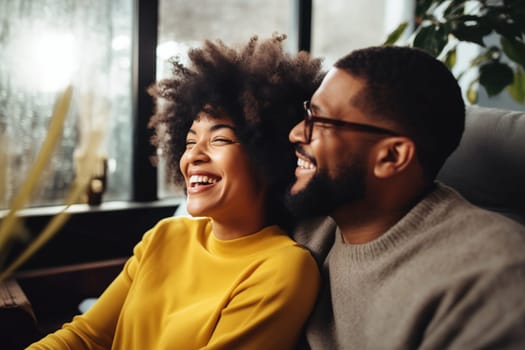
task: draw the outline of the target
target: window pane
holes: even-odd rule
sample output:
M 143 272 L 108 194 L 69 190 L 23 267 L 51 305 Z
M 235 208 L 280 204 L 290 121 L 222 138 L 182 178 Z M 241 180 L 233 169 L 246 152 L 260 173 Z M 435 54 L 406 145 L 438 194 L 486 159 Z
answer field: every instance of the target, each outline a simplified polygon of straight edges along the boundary
M 36 192 L 29 206 L 62 204 L 75 174 L 74 155 L 81 153 L 86 134 L 100 132 L 104 137 L 99 153 L 108 157 L 107 189 L 103 199 L 129 199 L 131 165 L 131 48 L 132 0 L 50 0 L 44 1 L 20 0 L 16 1 L 0 1 L 0 163 L 0 208 L 7 208 L 32 165 L 45 137 L 57 95 L 70 83 L 73 87 L 73 98 L 59 144 Z
M 412 20 L 414 4 L 414 0 L 314 0 L 312 7 L 312 53 L 317 56 L 325 57 L 325 67 L 329 67 L 339 58 L 355 49 L 375 45 L 380 45 L 385 41 L 388 34 L 404 20 Z
M 295 38 L 297 34 L 294 27 L 293 6 L 295 0 L 284 1 L 280 0 L 201 0 L 197 2 L 182 0 L 160 0 L 159 5 L 159 32 L 157 52 L 157 79 L 168 77 L 171 70 L 167 60 L 171 57 L 178 56 L 184 59 L 188 48 L 201 45 L 202 41 L 206 39 L 220 39 L 228 44 L 245 43 L 251 36 L 270 37 L 275 32 L 288 35 L 287 44 L 291 51 L 297 48 L 297 44 Z M 159 157 L 159 197 L 164 197 L 171 194 L 177 194 L 164 178 L 164 170 L 162 157 Z

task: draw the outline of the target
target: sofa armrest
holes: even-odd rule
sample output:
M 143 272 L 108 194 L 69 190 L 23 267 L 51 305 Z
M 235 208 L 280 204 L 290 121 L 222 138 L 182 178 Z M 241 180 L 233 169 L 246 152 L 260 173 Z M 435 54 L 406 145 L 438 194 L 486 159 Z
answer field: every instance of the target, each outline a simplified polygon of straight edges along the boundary
M 61 327 L 63 323 L 68 322 L 76 315 L 80 313 L 79 304 L 86 298 L 98 297 L 121 271 L 127 258 L 118 258 L 109 260 L 55 267 L 31 270 L 16 273 L 14 276 L 21 287 L 31 302 L 38 324 L 38 328 L 41 334 L 45 335 L 56 330 Z
M 31 304 L 18 283 L 13 279 L 9 279 L 0 282 L 0 344 L 3 349 L 22 349 L 34 341 L 39 337 L 39 333 L 37 329 L 36 320 Z

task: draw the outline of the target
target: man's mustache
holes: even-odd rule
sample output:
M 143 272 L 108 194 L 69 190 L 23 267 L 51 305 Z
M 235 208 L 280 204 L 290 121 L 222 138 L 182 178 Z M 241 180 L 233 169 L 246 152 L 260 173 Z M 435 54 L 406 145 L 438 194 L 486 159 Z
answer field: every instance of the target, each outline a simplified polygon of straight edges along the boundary
M 305 158 L 309 160 L 312 164 L 317 165 L 316 162 L 315 158 L 307 152 L 304 149 L 301 144 L 297 144 L 294 146 L 297 153 L 298 153 Z

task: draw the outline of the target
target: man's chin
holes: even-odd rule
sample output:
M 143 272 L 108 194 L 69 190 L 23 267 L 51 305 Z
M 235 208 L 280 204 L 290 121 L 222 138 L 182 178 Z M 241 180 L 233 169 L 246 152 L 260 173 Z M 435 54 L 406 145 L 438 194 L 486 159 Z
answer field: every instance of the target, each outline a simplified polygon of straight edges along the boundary
M 312 182 L 315 182 L 316 178 L 315 174 L 310 176 L 302 174 L 303 175 L 297 176 L 296 174 L 296 178 L 295 181 L 291 186 L 289 192 L 291 195 L 295 195 L 309 188 Z
M 332 179 L 325 173 L 318 173 L 304 183 L 296 181 L 291 187 L 286 198 L 286 205 L 290 212 L 298 218 L 330 215 L 341 206 L 345 205 L 364 198 L 365 189 L 364 178 L 364 168 L 358 163 L 341 169 L 338 178 Z
M 298 184 L 297 180 L 294 184 L 292 184 L 289 190 L 289 192 L 290 196 L 294 196 L 301 192 L 303 189 L 304 191 L 305 186 Z
M 301 184 L 297 182 L 292 185 L 286 197 L 286 206 L 294 216 L 301 218 L 312 216 L 328 215 L 330 213 L 326 211 L 328 205 L 322 205 L 327 203 L 326 192 L 321 188 L 324 187 L 313 178 L 308 184 Z

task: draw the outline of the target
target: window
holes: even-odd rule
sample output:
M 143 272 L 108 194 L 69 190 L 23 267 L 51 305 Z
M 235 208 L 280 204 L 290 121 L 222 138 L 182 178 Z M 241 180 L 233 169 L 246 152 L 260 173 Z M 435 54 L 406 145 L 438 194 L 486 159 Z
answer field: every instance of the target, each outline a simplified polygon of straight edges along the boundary
M 184 62 L 188 48 L 200 46 L 205 39 L 219 39 L 228 44 L 245 43 L 254 35 L 262 37 L 270 37 L 275 32 L 288 34 L 288 38 L 286 42 L 291 50 L 296 50 L 295 40 L 296 32 L 293 11 L 294 1 L 271 0 L 267 1 L 255 0 L 226 0 L 222 1 L 210 0 L 200 0 L 197 7 L 195 2 L 180 0 L 160 0 L 159 5 L 159 17 L 157 59 L 157 79 L 167 78 L 172 70 L 168 59 L 177 56 Z M 173 187 L 165 176 L 165 167 L 163 159 L 159 149 L 158 188 L 158 194 L 160 198 L 172 195 L 180 195 L 180 191 Z
M 161 160 L 158 173 L 149 163 L 154 150 L 148 148 L 151 130 L 147 131 L 147 122 L 152 112 L 152 101 L 144 89 L 155 80 L 168 76 L 170 68 L 166 59 L 178 55 L 184 57 L 188 48 L 201 44 L 203 40 L 219 38 L 229 44 L 246 42 L 252 35 L 267 37 L 276 32 L 288 34 L 289 50 L 310 49 L 314 55 L 325 57 L 325 64 L 328 68 L 335 59 L 355 48 L 382 43 L 388 32 L 406 16 L 412 13 L 411 0 L 372 0 L 349 1 L 339 0 L 268 0 L 200 0 L 196 2 L 180 0 L 88 0 L 80 2 L 73 0 L 51 0 L 41 1 L 22 0 L 18 1 L 0 1 L 0 164 L 0 209 L 7 208 L 34 159 L 44 138 L 57 95 L 66 84 L 73 84 L 74 97 L 63 132 L 63 137 L 46 172 L 41 185 L 29 206 L 61 204 L 75 174 L 75 158 L 81 158 L 82 139 L 86 132 L 104 131 L 104 141 L 99 152 L 107 157 L 108 173 L 104 201 L 119 200 L 149 201 L 177 193 L 165 178 Z
M 104 137 L 97 152 L 108 161 L 108 180 L 105 199 L 129 199 L 131 152 L 131 106 L 132 0 L 40 1 L 0 1 L 0 154 L 0 209 L 8 207 L 33 163 L 45 136 L 57 96 L 70 83 L 73 87 L 73 98 L 63 130 L 63 136 L 45 173 L 41 185 L 29 205 L 38 206 L 62 203 L 74 177 L 75 171 L 75 158 L 81 161 L 86 134 L 101 133 Z
M 209 0 L 200 0 L 197 7 L 196 3 L 183 0 L 160 0 L 159 5 L 159 31 L 157 52 L 158 64 L 157 77 L 165 77 L 169 72 L 169 67 L 165 64 L 167 59 L 173 56 L 185 56 L 188 48 L 201 45 L 205 39 L 220 39 L 228 44 L 245 43 L 251 36 L 256 35 L 263 37 L 269 37 L 275 32 L 288 34 L 297 31 L 293 28 L 292 1 L 271 0 L 267 1 L 255 0 L 227 0 L 223 1 Z
M 386 39 L 388 34 L 403 21 L 412 18 L 415 4 L 414 0 L 360 0 L 356 1 L 336 0 L 314 0 L 312 11 L 312 29 L 311 52 L 315 55 L 325 57 L 325 67 L 329 67 L 339 58 L 353 50 L 364 47 L 382 44 Z

